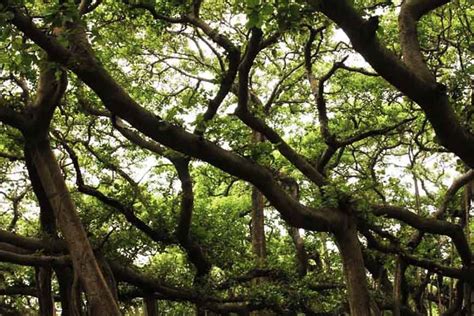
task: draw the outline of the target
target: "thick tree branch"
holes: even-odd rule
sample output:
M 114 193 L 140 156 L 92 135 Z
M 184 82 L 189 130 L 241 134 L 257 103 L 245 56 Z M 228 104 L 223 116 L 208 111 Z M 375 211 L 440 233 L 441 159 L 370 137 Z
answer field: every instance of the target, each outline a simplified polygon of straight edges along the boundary
M 159 20 L 161 20 L 170 23 L 184 23 L 185 19 L 181 17 L 170 17 L 159 13 L 155 8 L 154 4 L 149 2 L 143 1 L 134 1 L 124 0 L 124 3 L 128 4 L 131 8 L 136 9 L 142 9 L 147 11 L 152 15 L 154 19 Z
M 38 138 L 38 134 L 46 135 L 54 112 L 56 108 L 59 104 L 63 96 L 67 86 L 67 79 L 65 71 L 56 65 L 44 60 L 40 66 L 40 72 L 36 94 L 34 102 L 26 109 L 33 117 L 28 130 L 23 132 Z
M 472 269 L 460 269 L 447 266 L 438 263 L 434 261 L 425 259 L 419 258 L 411 254 L 407 251 L 403 249 L 396 245 L 386 245 L 380 242 L 367 230 L 361 228 L 360 232 L 366 237 L 367 241 L 368 248 L 369 248 L 388 254 L 396 254 L 401 256 L 406 263 L 416 266 L 424 268 L 434 273 L 438 273 L 446 276 L 458 279 L 473 279 Z
M 0 152 L 0 158 L 3 158 L 9 160 L 13 162 L 14 161 L 24 160 L 25 158 L 22 156 L 8 153 L 4 152 Z
M 414 101 L 420 105 L 432 125 L 441 144 L 457 155 L 468 165 L 472 168 L 474 167 L 474 136 L 461 125 L 458 118 L 448 100 L 445 86 L 431 82 L 427 82 L 421 78 L 392 53 L 380 44 L 375 33 L 378 22 L 376 18 L 364 20 L 348 0 L 306 0 L 314 9 L 323 13 L 343 29 L 350 39 L 353 46 L 380 75 L 386 80 Z M 431 2 L 436 5 L 443 3 L 439 0 Z M 433 6 L 426 6 L 429 11 Z M 419 12 L 424 14 L 425 9 Z
M 379 206 L 374 208 L 373 213 L 378 216 L 385 216 L 400 220 L 415 228 L 423 231 L 429 233 L 449 236 L 452 239 L 464 265 L 468 268 L 471 264 L 472 255 L 469 244 L 467 241 L 461 226 L 444 221 L 422 217 L 401 207 L 387 206 Z
M 417 22 L 422 16 L 432 10 L 449 2 L 451 0 L 405 0 L 402 4 L 399 16 L 400 41 L 402 52 L 404 62 L 411 71 L 421 79 L 432 85 L 436 80 L 424 61 L 423 58 L 420 47 L 417 34 Z
M 70 258 L 67 256 L 58 257 L 56 256 L 34 255 L 20 254 L 2 250 L 0 250 L 0 261 L 7 262 L 20 265 L 37 266 L 62 266 L 67 265 L 71 263 Z
M 47 241 L 42 241 L 38 239 L 31 238 L 18 235 L 4 230 L 0 230 L 0 242 L 8 243 L 12 245 L 32 251 L 32 252 L 41 250 L 45 250 L 49 253 L 58 253 L 66 251 L 66 245 L 64 241 L 52 240 Z
M 220 83 L 219 89 L 216 95 L 213 99 L 209 100 L 207 110 L 203 115 L 201 121 L 199 121 L 196 127 L 195 133 L 199 135 L 203 135 L 209 122 L 216 114 L 219 107 L 231 89 L 238 72 L 238 69 L 240 61 L 240 52 L 232 50 L 228 56 L 229 61 L 229 65 L 227 70 L 224 75 Z
M 181 182 L 181 186 L 182 190 L 181 195 L 181 211 L 177 231 L 177 237 L 181 246 L 185 249 L 189 259 L 197 269 L 197 277 L 201 277 L 208 274 L 211 268 L 211 264 L 204 254 L 203 250 L 198 243 L 193 240 L 190 232 L 192 220 L 192 215 L 194 207 L 194 197 L 192 179 L 189 170 L 189 159 L 185 158 L 180 160 L 175 159 L 173 163 L 175 167 Z
M 170 124 L 143 108 L 132 99 L 103 68 L 90 53 L 90 49 L 86 48 L 81 50 L 80 63 L 70 63 L 69 61 L 73 56 L 53 39 L 47 36 L 36 28 L 28 18 L 18 11 L 11 9 L 15 17 L 12 21 L 16 26 L 41 47 L 47 51 L 51 57 L 62 63 L 76 73 L 80 79 L 94 90 L 109 110 L 127 121 L 138 130 L 149 137 L 175 150 L 205 161 L 231 174 L 254 184 L 280 212 L 283 218 L 294 226 L 310 229 L 327 231 L 341 219 L 337 210 L 320 209 L 316 210 L 302 205 L 297 201 L 291 198 L 278 184 L 267 170 L 252 162 L 229 151 L 224 150 L 216 145 L 186 131 L 180 127 Z M 82 40 L 83 46 L 87 44 Z
M 0 122 L 7 125 L 11 126 L 20 130 L 25 130 L 27 123 L 23 115 L 19 112 L 13 109 L 13 108 L 6 104 L 6 102 L 0 98 Z
M 21 295 L 22 296 L 31 296 L 35 297 L 38 295 L 37 291 L 38 290 L 33 287 L 29 286 L 12 286 L 8 287 L 0 288 L 0 295 L 11 296 Z

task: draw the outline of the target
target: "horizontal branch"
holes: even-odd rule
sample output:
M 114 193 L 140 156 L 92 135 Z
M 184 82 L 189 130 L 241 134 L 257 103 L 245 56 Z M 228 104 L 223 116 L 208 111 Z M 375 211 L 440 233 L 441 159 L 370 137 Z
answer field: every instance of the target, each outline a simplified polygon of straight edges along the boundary
M 373 209 L 373 213 L 378 216 L 385 216 L 400 220 L 415 228 L 423 231 L 429 233 L 449 236 L 452 240 L 465 266 L 470 266 L 471 262 L 472 256 L 469 244 L 467 241 L 463 231 L 460 226 L 448 222 L 435 219 L 427 218 L 418 215 L 402 207 L 388 206 L 378 206 Z
M 71 263 L 69 256 L 60 256 L 62 257 L 54 256 L 38 255 L 20 254 L 8 251 L 0 250 L 0 262 L 7 262 L 16 264 L 20 265 L 35 266 L 62 266 L 67 265 Z
M 0 295 L 11 296 L 21 295 L 24 296 L 31 296 L 35 297 L 39 294 L 36 288 L 29 286 L 10 286 L 8 287 L 0 288 Z
M 22 114 L 18 112 L 8 105 L 1 99 L 0 100 L 0 122 L 2 123 L 18 129 L 23 131 L 26 127 L 26 123 L 25 119 Z
M 455 179 L 446 192 L 443 198 L 443 200 L 434 216 L 437 219 L 441 219 L 446 211 L 449 203 L 459 190 L 460 189 L 474 179 L 474 170 L 470 170 L 465 173 L 459 177 Z
M 10 154 L 11 153 L 0 152 L 0 158 L 8 159 L 9 160 L 13 162 L 14 161 L 24 160 L 24 157 L 20 155 Z
M 424 268 L 434 273 L 437 273 L 445 276 L 463 280 L 468 279 L 472 279 L 474 282 L 474 274 L 472 269 L 462 268 L 464 269 L 455 268 L 443 265 L 431 260 L 416 257 L 405 250 L 400 248 L 398 245 L 387 245 L 383 244 L 376 239 L 367 229 L 360 229 L 359 231 L 366 237 L 367 241 L 367 247 L 379 251 L 386 254 L 393 254 L 400 255 L 408 264 L 419 267 Z
M 38 239 L 31 238 L 18 235 L 4 230 L 0 230 L 0 242 L 4 242 L 22 248 L 32 251 L 46 250 L 48 252 L 54 253 L 58 253 L 62 252 L 66 250 L 66 244 L 64 241 L 54 240 L 42 241 Z

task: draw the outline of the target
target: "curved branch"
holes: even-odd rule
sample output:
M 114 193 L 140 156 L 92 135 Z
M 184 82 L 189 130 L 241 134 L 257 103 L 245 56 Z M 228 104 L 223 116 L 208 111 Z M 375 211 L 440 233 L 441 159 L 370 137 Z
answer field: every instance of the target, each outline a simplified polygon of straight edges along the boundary
M 27 123 L 23 115 L 5 103 L 5 101 L 0 98 L 0 122 L 7 125 L 11 126 L 20 130 L 25 130 Z
M 43 241 L 38 239 L 21 236 L 4 230 L 0 230 L 0 242 L 4 242 L 15 246 L 32 251 L 46 250 L 48 252 L 52 253 L 56 253 L 63 252 L 67 250 L 65 241 L 53 240 Z
M 182 128 L 169 123 L 140 106 L 110 75 L 99 63 L 89 47 L 85 47 L 81 51 L 81 55 L 74 55 L 35 27 L 31 20 L 15 9 L 10 9 L 14 16 L 11 22 L 19 28 L 22 32 L 46 51 L 53 59 L 69 68 L 98 95 L 104 104 L 109 110 L 125 120 L 144 134 L 162 144 L 182 153 L 205 161 L 231 174 L 255 185 L 281 214 L 282 218 L 294 226 L 319 231 L 327 231 L 338 224 L 343 219 L 338 210 L 325 208 L 315 209 L 303 205 L 291 197 L 273 178 L 270 172 L 261 166 L 242 157 L 230 151 L 225 150 L 197 135 L 187 132 Z M 88 46 L 84 39 L 75 43 Z M 75 58 L 78 62 L 69 62 Z
M 197 277 L 201 277 L 208 274 L 212 266 L 199 244 L 192 239 L 190 232 L 192 220 L 192 215 L 194 207 L 194 197 L 192 181 L 189 169 L 189 159 L 185 158 L 180 160 L 176 159 L 173 163 L 177 171 L 181 184 L 182 191 L 181 194 L 181 212 L 177 229 L 177 237 L 182 247 L 186 250 L 189 260 L 193 263 L 197 270 Z
M 474 275 L 472 269 L 468 269 L 464 268 L 462 269 L 454 268 L 440 264 L 434 261 L 425 259 L 419 258 L 411 254 L 407 250 L 402 249 L 398 246 L 393 244 L 388 246 L 378 241 L 367 229 L 362 229 L 358 230 L 365 236 L 367 240 L 367 247 L 388 254 L 396 254 L 401 256 L 406 263 L 416 266 L 424 268 L 434 273 L 438 273 L 453 278 L 465 280 L 468 279 L 472 280 Z
M 420 105 L 432 125 L 441 144 L 460 157 L 469 167 L 474 168 L 474 136 L 463 127 L 449 102 L 445 86 L 434 82 L 428 82 L 422 79 L 396 56 L 385 47 L 380 44 L 375 33 L 378 26 L 378 19 L 374 17 L 365 21 L 348 0 L 306 0 L 315 10 L 322 12 L 343 29 L 350 39 L 355 50 L 359 52 L 378 74 L 414 101 Z M 433 7 L 428 5 L 419 11 L 423 14 Z M 435 5 L 442 4 L 443 0 L 429 1 Z
M 467 240 L 461 227 L 457 225 L 444 221 L 422 217 L 401 207 L 389 206 L 378 206 L 373 209 L 373 213 L 378 216 L 385 216 L 400 220 L 415 228 L 423 231 L 429 233 L 449 236 L 452 239 L 464 265 L 468 267 L 471 265 L 472 254 Z
M 174 241 L 167 233 L 158 231 L 158 230 L 152 228 L 135 215 L 135 212 L 132 206 L 127 206 L 115 199 L 107 196 L 101 192 L 85 184 L 83 178 L 79 163 L 78 158 L 73 149 L 66 143 L 62 140 L 61 144 L 67 152 L 73 163 L 74 168 L 76 172 L 76 182 L 79 192 L 92 196 L 96 198 L 103 203 L 115 209 L 125 216 L 127 221 L 154 241 L 161 243 L 170 244 Z
M 417 33 L 417 23 L 421 17 L 430 11 L 451 1 L 449 0 L 405 0 L 402 5 L 399 16 L 400 42 L 402 51 L 403 59 L 408 68 L 421 79 L 429 83 L 436 83 L 435 78 L 424 62 L 419 43 Z
M 433 216 L 437 219 L 441 219 L 446 211 L 449 203 L 451 199 L 455 196 L 459 189 L 466 185 L 467 184 L 474 179 L 474 170 L 469 170 L 469 171 L 465 173 L 459 177 L 455 179 L 444 195 L 443 200 L 437 211 Z
M 13 162 L 14 161 L 24 160 L 25 158 L 22 156 L 8 153 L 4 152 L 0 152 L 0 158 L 8 159 L 8 160 Z

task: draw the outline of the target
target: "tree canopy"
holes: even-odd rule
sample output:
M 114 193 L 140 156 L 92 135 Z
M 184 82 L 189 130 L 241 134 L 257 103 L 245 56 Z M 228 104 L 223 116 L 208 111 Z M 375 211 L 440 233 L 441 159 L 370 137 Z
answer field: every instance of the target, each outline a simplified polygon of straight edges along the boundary
M 343 315 L 472 315 L 474 307 L 473 221 L 474 139 L 472 117 L 474 110 L 472 0 L 170 0 L 58 0 L 0 0 L 0 315 Z

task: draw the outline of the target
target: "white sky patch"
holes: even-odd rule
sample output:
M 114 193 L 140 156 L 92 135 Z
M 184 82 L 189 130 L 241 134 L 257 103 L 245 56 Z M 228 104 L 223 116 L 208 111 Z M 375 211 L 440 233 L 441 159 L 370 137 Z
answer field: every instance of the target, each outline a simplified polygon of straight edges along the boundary
M 356 53 L 354 54 L 350 54 L 345 62 L 347 66 L 364 68 L 367 69 L 372 69 L 371 67 L 360 54 Z M 341 42 L 345 43 L 349 46 L 351 46 L 351 44 L 350 40 L 346 34 L 342 29 L 338 28 L 334 31 L 333 38 L 334 42 Z
M 343 42 L 349 45 L 350 45 L 350 40 L 346 34 L 342 29 L 338 28 L 336 29 L 335 30 L 332 39 L 336 42 Z

